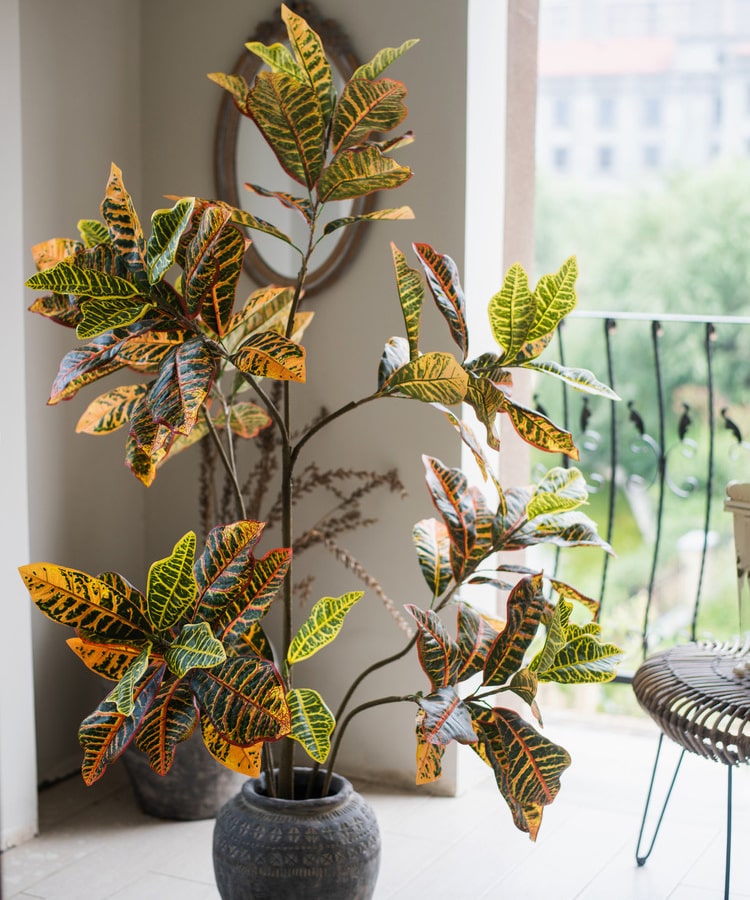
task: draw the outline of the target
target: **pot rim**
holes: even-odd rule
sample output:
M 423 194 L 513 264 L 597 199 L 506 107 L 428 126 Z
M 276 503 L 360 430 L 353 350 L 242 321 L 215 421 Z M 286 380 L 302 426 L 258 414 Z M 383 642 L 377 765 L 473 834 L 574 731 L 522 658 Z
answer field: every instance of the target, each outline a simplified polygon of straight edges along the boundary
M 325 797 L 318 797 L 294 799 L 285 799 L 266 795 L 266 773 L 262 772 L 257 778 L 250 778 L 242 785 L 241 794 L 244 802 L 257 808 L 280 812 L 284 811 L 300 815 L 315 814 L 332 810 L 348 801 L 353 792 L 353 787 L 347 779 L 333 772 L 329 792 Z M 307 782 L 314 769 L 307 767 L 295 767 L 294 772 L 295 793 L 303 794 L 307 787 Z M 324 772 L 319 772 L 317 777 L 324 778 Z

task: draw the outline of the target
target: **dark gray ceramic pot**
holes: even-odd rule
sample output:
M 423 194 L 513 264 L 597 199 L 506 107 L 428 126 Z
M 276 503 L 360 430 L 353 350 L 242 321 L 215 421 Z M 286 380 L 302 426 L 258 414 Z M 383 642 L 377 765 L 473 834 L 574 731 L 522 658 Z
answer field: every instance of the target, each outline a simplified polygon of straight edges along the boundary
M 282 800 L 270 797 L 265 793 L 265 775 L 245 782 L 240 792 L 220 810 L 214 829 L 213 858 L 217 884 L 222 900 L 369 900 L 373 895 L 380 862 L 381 842 L 375 815 L 369 805 L 344 777 L 333 775 L 329 796 L 318 799 Z M 304 796 L 310 769 L 295 769 L 295 795 Z
M 142 811 L 154 817 L 177 820 L 197 820 L 215 817 L 220 809 L 241 787 L 247 777 L 225 768 L 213 758 L 205 747 L 200 733 L 196 732 L 190 739 L 177 745 L 173 764 L 168 774 L 164 776 L 155 773 L 149 766 L 147 756 L 133 747 L 129 747 L 122 756 L 136 800 Z

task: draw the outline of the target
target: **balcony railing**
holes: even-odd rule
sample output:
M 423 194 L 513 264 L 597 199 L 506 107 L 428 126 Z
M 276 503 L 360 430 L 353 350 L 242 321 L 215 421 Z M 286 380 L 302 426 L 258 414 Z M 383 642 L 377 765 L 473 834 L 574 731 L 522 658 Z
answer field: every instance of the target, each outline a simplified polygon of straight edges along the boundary
M 727 482 L 750 479 L 750 404 L 750 318 L 590 312 L 571 315 L 560 330 L 557 355 L 561 362 L 591 369 L 621 395 L 620 403 L 590 396 L 556 384 L 540 384 L 534 399 L 536 407 L 572 432 L 580 451 L 579 467 L 589 483 L 590 513 L 615 552 L 614 558 L 593 550 L 568 550 L 543 563 L 601 602 L 601 619 L 609 635 L 628 651 L 623 671 L 632 671 L 643 656 L 661 643 L 704 636 L 728 637 L 738 630 L 737 596 L 731 516 L 722 509 Z M 540 456 L 537 465 L 547 467 L 550 459 Z

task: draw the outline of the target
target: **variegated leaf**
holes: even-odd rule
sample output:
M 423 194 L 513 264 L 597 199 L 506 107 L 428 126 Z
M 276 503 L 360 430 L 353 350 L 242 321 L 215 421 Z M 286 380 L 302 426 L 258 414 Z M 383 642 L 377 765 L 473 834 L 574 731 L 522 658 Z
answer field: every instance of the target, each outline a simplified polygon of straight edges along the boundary
M 529 521 L 539 515 L 553 515 L 574 509 L 587 501 L 588 497 L 585 479 L 579 470 L 575 468 L 554 467 L 548 471 L 536 486 L 527 507 L 526 514 Z
M 561 597 L 579 603 L 591 613 L 595 621 L 598 616 L 600 611 L 600 602 L 568 584 L 557 579 L 549 578 L 550 587 Z
M 238 638 L 238 643 L 229 645 L 230 655 L 241 655 L 244 653 L 248 653 L 264 659 L 273 659 L 273 649 L 264 631 L 260 622 L 255 622 Z
M 74 255 L 82 247 L 81 243 L 73 239 L 65 238 L 54 238 L 47 241 L 41 242 L 32 246 L 31 251 L 37 271 L 42 271 L 51 268 L 62 260 Z
M 294 13 L 287 5 L 282 3 L 281 8 L 281 17 L 286 27 L 289 40 L 295 59 L 307 82 L 318 98 L 323 117 L 326 123 L 330 120 L 333 104 L 333 74 L 320 38 L 317 34 L 301 16 Z
M 268 45 L 255 41 L 245 43 L 246 49 L 255 55 L 273 71 L 284 72 L 300 81 L 305 81 L 305 74 L 286 45 L 278 42 Z
M 284 242 L 301 254 L 302 251 L 295 245 L 291 237 L 272 224 L 244 210 L 236 208 L 232 210 L 231 221 L 236 225 L 240 225 L 246 228 L 264 233 L 274 237 Z
M 477 466 L 485 481 L 491 481 L 498 494 L 502 495 L 502 489 L 493 467 L 485 455 L 484 450 L 471 427 L 451 410 L 441 404 L 435 403 L 434 407 L 444 414 L 447 419 L 457 432 L 465 446 L 471 451 Z M 472 379 L 470 377 L 466 401 L 468 403 L 471 392 Z
M 134 693 L 137 685 L 148 668 L 152 644 L 148 641 L 136 657 L 132 661 L 122 674 L 115 687 L 111 690 L 106 699 L 115 706 L 117 712 L 127 716 L 132 714 L 135 702 Z
M 483 683 L 494 686 L 504 686 L 508 680 L 523 664 L 525 654 L 539 627 L 545 604 L 545 600 L 542 592 L 542 575 L 522 577 L 513 589 L 508 597 L 506 605 L 506 625 L 502 632 L 498 635 L 487 656 L 484 668 Z
M 192 607 L 197 595 L 197 586 L 193 573 L 196 539 L 195 532 L 188 532 L 175 545 L 169 556 L 152 564 L 149 569 L 147 583 L 147 611 L 150 621 L 158 632 L 165 632 L 178 622 Z
M 372 80 L 376 79 L 389 65 L 401 56 L 412 47 L 419 42 L 419 39 L 410 39 L 401 44 L 399 48 L 385 48 L 379 51 L 373 59 L 357 68 L 351 78 L 362 78 Z
M 416 698 L 419 706 L 425 714 L 422 723 L 422 731 L 425 741 L 431 744 L 445 746 L 453 740 L 463 744 L 472 744 L 478 741 L 472 723 L 471 716 L 467 707 L 458 695 L 454 687 L 446 686 L 438 689 L 429 695 Z
M 215 83 L 230 93 L 235 105 L 242 113 L 246 115 L 250 89 L 246 79 L 241 75 L 212 72 L 206 76 Z
M 291 550 L 282 548 L 269 551 L 263 558 L 255 560 L 250 581 L 244 594 L 239 596 L 221 612 L 215 624 L 223 640 L 229 644 L 244 637 L 265 614 L 276 597 L 286 575 L 291 558 Z
M 208 718 L 204 716 L 200 721 L 203 741 L 210 754 L 225 767 L 251 778 L 258 777 L 261 771 L 263 743 L 258 743 L 245 747 L 232 744 L 221 737 Z
M 260 377 L 267 377 L 278 380 L 304 382 L 306 377 L 305 368 L 305 348 L 281 335 L 270 330 L 251 335 L 242 345 L 232 359 L 235 366 L 244 373 Z
M 148 756 L 151 768 L 159 775 L 166 775 L 172 766 L 177 744 L 191 736 L 197 724 L 198 718 L 197 711 L 189 685 L 184 681 L 173 678 L 165 678 L 151 707 L 143 718 L 136 739 L 136 746 Z
M 260 741 L 274 741 L 290 732 L 291 719 L 286 700 L 286 690 L 275 667 L 271 662 L 251 657 L 237 657 L 209 670 L 197 670 L 191 674 L 191 685 L 202 711 L 222 738 L 230 743 L 242 746 L 250 746 Z
M 468 376 L 452 354 L 443 352 L 429 352 L 410 361 L 392 373 L 381 387 L 379 393 L 386 395 L 401 395 L 429 403 L 438 402 L 449 405 L 461 402 L 465 397 L 468 385 Z
M 389 79 L 369 80 L 357 77 L 346 84 L 337 102 L 332 127 L 332 144 L 334 153 L 364 143 L 372 133 L 385 134 L 399 125 L 408 114 L 404 101 L 406 89 L 402 82 Z
M 463 290 L 460 283 L 458 269 L 454 261 L 449 256 L 437 253 L 428 243 L 414 243 L 414 249 L 420 260 L 436 304 L 446 321 L 453 339 L 465 357 L 468 351 L 468 342 L 469 338 L 466 320 L 466 304 Z
M 479 422 L 485 427 L 487 445 L 494 450 L 500 450 L 500 442 L 495 426 L 498 411 L 507 409 L 509 402 L 505 393 L 489 379 L 469 374 L 466 396 L 465 401 L 474 411 Z
M 80 307 L 75 297 L 71 295 L 52 294 L 37 298 L 28 308 L 30 312 L 43 316 L 65 327 L 75 328 L 79 322 L 81 317 Z
M 85 297 L 106 300 L 125 300 L 139 296 L 141 292 L 136 284 L 123 278 L 80 266 L 64 259 L 52 267 L 39 272 L 27 279 L 26 286 L 34 290 L 50 291 L 60 294 L 72 294 Z
M 109 764 L 119 757 L 134 736 L 144 717 L 154 701 L 162 680 L 165 667 L 161 665 L 150 670 L 137 686 L 134 697 L 133 711 L 127 716 L 117 711 L 114 703 L 105 699 L 94 712 L 82 721 L 79 731 L 79 741 L 84 751 L 82 774 L 86 784 L 91 785 L 101 777 Z
M 448 633 L 438 615 L 432 610 L 422 610 L 412 604 L 408 604 L 404 607 L 418 625 L 417 649 L 421 667 L 430 680 L 432 691 L 455 684 L 461 663 L 461 654 L 458 646 Z
M 210 390 L 216 371 L 216 360 L 204 342 L 197 338 L 182 343 L 164 359 L 156 379 L 150 385 L 145 399 L 154 422 L 164 425 L 172 431 L 185 434 L 189 433 L 196 421 Z
M 547 543 L 557 546 L 591 546 L 600 548 L 608 553 L 613 554 L 611 546 L 598 534 L 595 522 L 578 510 L 549 516 L 539 516 L 525 525 L 511 537 L 505 549 L 514 549 L 539 543 Z
M 255 521 L 242 520 L 231 524 L 214 527 L 207 536 L 204 549 L 194 563 L 194 575 L 200 599 L 196 609 L 195 620 L 213 622 L 217 616 L 240 598 L 246 591 L 252 575 L 255 562 L 252 551 L 262 533 L 263 524 Z
M 233 315 L 228 327 L 228 338 L 224 341 L 231 353 L 236 349 L 238 342 L 246 336 L 261 329 L 268 330 L 269 326 L 279 321 L 283 322 L 285 331 L 294 294 L 294 289 L 290 287 L 269 286 L 254 292 L 248 299 L 243 308 Z
M 559 428 L 544 416 L 515 402 L 507 401 L 502 411 L 508 415 L 517 434 L 527 443 L 546 452 L 560 452 L 575 460 L 579 460 L 579 453 L 569 432 Z
M 563 366 L 555 361 L 539 360 L 534 360 L 524 363 L 524 367 L 556 377 L 572 387 L 582 392 L 603 397 L 610 400 L 620 400 L 619 395 L 604 383 L 600 381 L 588 370 L 581 368 L 574 368 Z
M 124 185 L 121 171 L 113 162 L 104 198 L 101 205 L 101 211 L 114 247 L 118 255 L 124 262 L 135 281 L 144 291 L 147 287 L 148 283 L 145 266 L 145 254 L 146 242 L 139 219 L 131 198 Z
M 82 340 L 90 340 L 112 330 L 125 327 L 140 320 L 153 309 L 152 305 L 139 298 L 119 300 L 82 299 L 80 305 L 81 317 L 76 327 L 76 336 Z
M 318 96 L 308 84 L 302 83 L 283 72 L 262 72 L 258 75 L 247 99 L 247 109 L 283 168 L 294 180 L 310 189 L 316 184 L 324 164 L 324 139 L 326 126 Z
M 140 611 L 128 597 L 116 591 L 104 581 L 77 570 L 45 563 L 25 565 L 19 569 L 21 575 L 35 605 L 50 619 L 76 629 L 89 640 L 95 638 L 102 643 L 133 643 L 142 645 L 144 639 L 150 630 Z
M 383 220 L 395 221 L 400 220 L 410 220 L 414 218 L 413 210 L 408 205 L 396 208 L 379 210 L 358 215 L 342 217 L 332 220 L 326 224 L 323 230 L 323 236 L 327 236 L 339 228 L 355 224 L 372 221 Z
M 330 752 L 330 738 L 335 726 L 334 716 L 317 691 L 305 688 L 290 690 L 286 696 L 291 716 L 291 730 L 290 737 L 297 741 L 314 761 L 321 764 L 325 762 Z
M 490 620 L 464 603 L 459 603 L 457 618 L 457 645 L 460 652 L 461 661 L 455 677 L 458 682 L 463 681 L 482 671 L 488 654 L 498 635 L 498 631 Z
M 538 687 L 538 678 L 535 672 L 529 667 L 523 667 L 516 672 L 510 680 L 509 685 L 510 690 L 523 700 L 532 710 L 537 720 L 541 723 L 539 712 L 535 699 Z
M 411 178 L 412 172 L 409 167 L 400 165 L 389 157 L 385 156 L 375 146 L 367 146 L 341 152 L 322 172 L 317 187 L 319 199 L 323 202 L 352 199 L 399 186 Z
M 178 677 L 183 677 L 190 671 L 197 668 L 209 669 L 224 662 L 227 657 L 226 652 L 221 642 L 213 635 L 210 625 L 206 622 L 184 624 L 179 634 L 163 654 L 169 670 Z
M 476 539 L 476 511 L 466 476 L 461 469 L 445 467 L 440 460 L 426 456 L 422 456 L 426 474 L 426 482 L 434 504 L 446 524 L 451 542 L 451 563 L 455 577 L 460 577 L 464 562 L 469 558 Z
M 141 331 L 124 338 L 117 354 L 119 360 L 135 371 L 151 374 L 157 373 L 161 364 L 171 351 L 175 350 L 189 339 L 187 332 L 178 330 L 163 331 L 149 321 L 144 321 L 131 327 L 131 331 L 141 325 Z
M 514 360 L 517 354 L 528 340 L 528 336 L 535 319 L 535 301 L 529 289 L 527 274 L 519 264 L 514 264 L 507 272 L 501 290 L 491 298 L 488 308 L 490 324 L 495 339 L 505 352 L 503 358 L 506 362 Z
M 287 656 L 287 663 L 292 665 L 309 658 L 335 639 L 341 629 L 346 614 L 364 595 L 364 591 L 352 591 L 337 597 L 323 597 L 313 607 L 308 618 L 302 625 L 291 641 Z
M 244 439 L 251 439 L 257 436 L 259 432 L 270 425 L 272 420 L 267 412 L 262 408 L 251 402 L 241 401 L 232 405 L 230 413 L 230 429 L 235 436 Z M 224 415 L 220 413 L 214 421 L 217 428 L 226 428 L 226 420 Z
M 463 571 L 470 571 L 475 569 L 494 551 L 493 538 L 494 513 L 490 511 L 484 496 L 478 487 L 472 485 L 469 490 L 474 506 L 475 538 L 469 556 L 464 562 Z
M 75 637 L 67 639 L 66 643 L 88 668 L 106 679 L 116 681 L 120 679 L 129 665 L 136 659 L 141 651 L 141 645 L 132 643 L 110 643 L 104 644 Z
M 97 220 L 87 219 L 80 219 L 77 225 L 78 231 L 85 246 L 90 248 L 102 243 L 106 243 L 111 241 L 110 235 L 106 225 Z
M 527 833 L 535 841 L 541 823 L 544 807 L 552 802 L 559 791 L 561 774 L 570 764 L 570 756 L 563 748 L 549 741 L 511 710 L 498 708 L 492 710 L 472 708 L 472 715 L 479 737 L 477 752 L 493 769 L 498 788 L 508 804 L 517 828 Z
M 147 244 L 145 257 L 149 282 L 153 284 L 161 280 L 174 264 L 179 242 L 190 221 L 195 205 L 195 198 L 186 198 L 179 201 L 170 209 L 157 210 L 153 213 L 151 221 L 152 232 Z
M 431 518 L 422 520 L 416 523 L 412 531 L 412 535 L 421 571 L 432 593 L 434 599 L 439 598 L 452 582 L 452 572 L 450 560 L 450 540 L 447 528 L 443 522 Z
M 417 713 L 416 728 L 416 737 L 417 741 L 416 752 L 416 785 L 432 783 L 438 780 L 442 774 L 442 759 L 446 748 L 442 745 L 430 743 L 424 736 L 424 727 L 425 713 L 421 708 Z
M 126 443 L 126 454 L 125 458 L 126 464 L 136 478 L 146 487 L 150 486 L 153 482 L 159 465 L 165 457 L 167 452 L 164 448 L 152 453 L 144 450 L 137 443 L 132 434 L 129 434 Z
M 101 395 L 92 402 L 78 421 L 76 427 L 76 433 L 103 434 L 115 431 L 128 422 L 135 407 L 142 402 L 146 392 L 146 386 L 141 384 L 123 386 L 116 388 Z
M 421 315 L 424 298 L 424 284 L 418 272 L 407 265 L 405 255 L 391 242 L 391 250 L 395 268 L 397 288 L 406 329 L 409 346 L 409 360 L 415 360 L 419 355 L 419 338 Z
M 575 286 L 578 273 L 576 257 L 571 256 L 562 265 L 557 273 L 544 275 L 540 279 L 534 291 L 535 305 L 535 319 L 527 337 L 530 342 L 554 332 L 564 317 L 575 308 L 577 301 Z
M 378 376 L 378 390 L 381 391 L 388 380 L 396 371 L 406 365 L 409 361 L 409 347 L 408 342 L 404 337 L 397 336 L 389 339 L 384 348 L 379 367 Z
M 284 206 L 301 214 L 307 223 L 311 224 L 313 220 L 313 208 L 309 199 L 304 197 L 298 197 L 286 192 L 269 190 L 261 185 L 245 182 L 244 185 L 245 189 L 260 196 L 277 200 Z M 283 238 L 288 242 L 290 242 L 289 236 L 284 235 Z

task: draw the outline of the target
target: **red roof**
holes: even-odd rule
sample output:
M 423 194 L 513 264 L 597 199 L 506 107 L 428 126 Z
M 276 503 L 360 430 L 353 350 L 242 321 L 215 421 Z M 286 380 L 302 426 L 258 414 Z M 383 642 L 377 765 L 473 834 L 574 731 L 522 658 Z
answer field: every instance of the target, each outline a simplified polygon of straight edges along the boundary
M 595 75 L 644 74 L 664 72 L 670 68 L 675 48 L 674 39 L 666 37 L 642 37 L 605 40 L 542 41 L 539 47 L 538 68 L 540 77 L 557 77 L 581 75 Z

